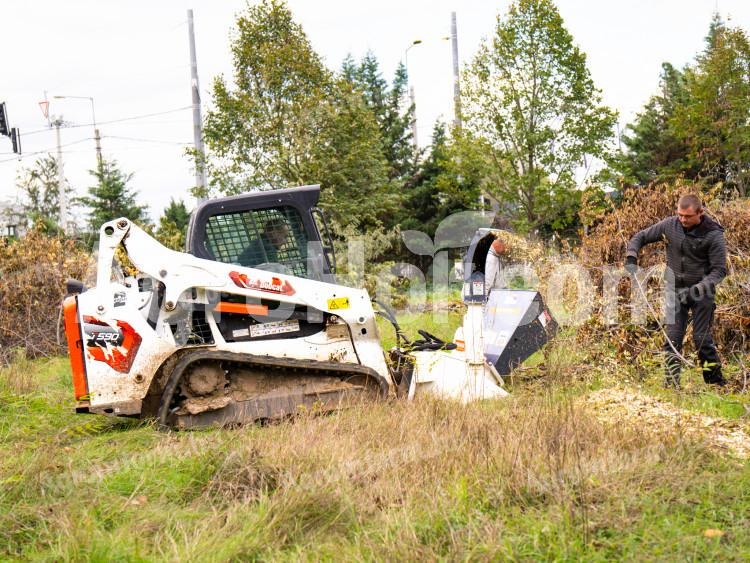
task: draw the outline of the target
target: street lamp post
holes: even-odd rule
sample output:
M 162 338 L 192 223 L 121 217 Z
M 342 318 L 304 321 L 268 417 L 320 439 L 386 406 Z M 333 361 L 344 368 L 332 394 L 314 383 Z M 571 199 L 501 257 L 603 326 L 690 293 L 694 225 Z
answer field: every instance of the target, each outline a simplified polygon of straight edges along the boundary
M 414 148 L 418 147 L 417 128 L 415 96 L 415 91 L 410 79 L 408 65 L 408 53 L 411 48 L 422 43 L 422 40 L 416 39 L 406 48 L 404 56 L 405 66 L 407 73 L 407 84 L 409 85 L 410 103 L 413 108 L 414 108 L 411 123 Z

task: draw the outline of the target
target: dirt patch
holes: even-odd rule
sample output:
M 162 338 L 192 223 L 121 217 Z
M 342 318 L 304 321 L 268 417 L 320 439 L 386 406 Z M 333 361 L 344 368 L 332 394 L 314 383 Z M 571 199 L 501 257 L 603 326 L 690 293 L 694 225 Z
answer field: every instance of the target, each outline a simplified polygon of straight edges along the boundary
M 608 423 L 621 424 L 634 424 L 646 431 L 673 431 L 678 429 L 685 434 L 705 440 L 714 447 L 724 451 L 730 451 L 737 456 L 744 459 L 750 458 L 750 435 L 747 423 L 719 418 L 686 410 L 636 391 L 615 388 L 597 391 L 587 396 L 584 400 L 586 405 L 592 408 L 598 418 Z

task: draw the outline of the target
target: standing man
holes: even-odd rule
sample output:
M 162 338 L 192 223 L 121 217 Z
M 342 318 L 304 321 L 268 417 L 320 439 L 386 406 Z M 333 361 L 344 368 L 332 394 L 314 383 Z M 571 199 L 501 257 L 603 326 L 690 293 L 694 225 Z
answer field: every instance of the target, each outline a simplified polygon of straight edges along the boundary
M 702 202 L 698 196 L 690 194 L 681 197 L 678 202 L 677 215 L 663 220 L 639 232 L 631 238 L 627 248 L 625 268 L 632 275 L 638 270 L 637 261 L 638 253 L 643 246 L 662 240 L 666 242 L 667 266 L 674 275 L 675 314 L 673 322 L 666 326 L 668 340 L 665 344 L 666 362 L 665 368 L 666 378 L 665 385 L 679 388 L 681 361 L 679 357 L 688 322 L 688 315 L 692 310 L 693 337 L 705 383 L 722 386 L 726 383 L 721 370 L 720 359 L 711 334 L 711 327 L 715 306 L 715 287 L 726 275 L 726 247 L 723 227 L 704 213 Z

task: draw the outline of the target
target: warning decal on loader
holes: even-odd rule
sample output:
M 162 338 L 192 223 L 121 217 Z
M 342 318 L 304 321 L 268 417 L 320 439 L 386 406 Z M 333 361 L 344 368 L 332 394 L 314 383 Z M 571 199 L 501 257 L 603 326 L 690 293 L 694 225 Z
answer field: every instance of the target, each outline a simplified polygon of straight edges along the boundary
M 233 270 L 228 274 L 237 287 L 248 289 L 276 293 L 290 296 L 295 294 L 295 291 L 289 282 L 277 277 L 273 277 L 269 280 L 265 279 L 251 279 L 246 274 L 242 274 Z
M 330 299 L 327 301 L 328 309 L 330 310 L 347 309 L 350 307 L 349 298 L 347 297 L 341 297 L 339 298 Z

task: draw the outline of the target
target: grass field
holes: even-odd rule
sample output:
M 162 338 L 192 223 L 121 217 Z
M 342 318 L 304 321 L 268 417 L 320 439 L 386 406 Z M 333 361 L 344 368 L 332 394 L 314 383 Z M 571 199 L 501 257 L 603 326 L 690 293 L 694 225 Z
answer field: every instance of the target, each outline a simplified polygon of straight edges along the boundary
M 683 394 L 659 390 L 659 376 L 635 380 L 624 365 L 616 371 L 600 344 L 595 361 L 589 351 L 576 351 L 563 339 L 510 381 L 511 398 L 463 406 L 429 399 L 358 407 L 329 416 L 302 416 L 281 424 L 195 432 L 160 433 L 148 422 L 73 414 L 67 359 L 17 363 L 0 374 L 0 560 L 182 561 L 363 559 L 678 560 L 750 559 L 750 464 L 698 437 L 670 428 L 646 428 L 637 421 L 615 424 L 600 420 L 582 401 L 590 392 L 621 384 L 684 409 L 725 418 L 728 424 L 746 425 L 746 396 L 714 394 L 690 375 Z M 424 327 L 444 338 L 452 336 L 452 326 L 430 326 Z M 416 315 L 403 323 L 410 333 L 426 321 Z

